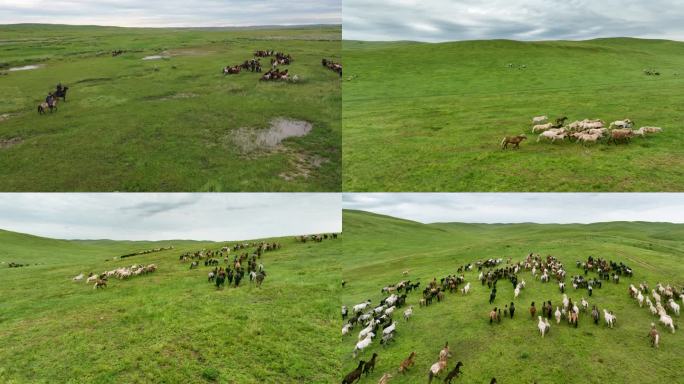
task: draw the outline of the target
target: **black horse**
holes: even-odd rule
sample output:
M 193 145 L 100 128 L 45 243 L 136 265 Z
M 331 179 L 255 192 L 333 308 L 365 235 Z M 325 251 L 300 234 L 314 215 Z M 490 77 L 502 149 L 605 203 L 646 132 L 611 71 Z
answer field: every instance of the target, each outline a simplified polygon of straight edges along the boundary
M 54 94 L 53 95 L 57 98 L 62 98 L 65 103 L 66 101 L 66 97 L 69 87 L 58 85 Z

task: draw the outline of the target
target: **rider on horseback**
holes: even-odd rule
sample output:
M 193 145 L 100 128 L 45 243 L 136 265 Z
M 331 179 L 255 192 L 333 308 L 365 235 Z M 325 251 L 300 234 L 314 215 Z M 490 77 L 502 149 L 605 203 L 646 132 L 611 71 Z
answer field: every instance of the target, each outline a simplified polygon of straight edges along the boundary
M 55 97 L 52 92 L 49 92 L 49 93 L 45 100 L 48 105 L 50 108 L 54 107 Z

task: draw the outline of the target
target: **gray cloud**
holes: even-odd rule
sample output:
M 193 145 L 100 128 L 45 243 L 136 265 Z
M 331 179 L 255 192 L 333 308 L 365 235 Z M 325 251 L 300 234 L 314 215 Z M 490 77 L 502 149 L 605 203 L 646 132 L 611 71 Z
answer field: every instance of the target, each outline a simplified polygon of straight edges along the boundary
M 267 0 L 196 0 L 192 1 L 178 0 L 9 0 L 3 0 L 0 4 L 0 24 L 33 23 L 50 23 L 88 25 L 107 25 L 137 27 L 202 27 L 315 24 L 341 24 L 341 0 L 307 0 L 289 1 Z
M 386 194 L 380 193 L 358 194 L 344 193 L 343 198 L 343 208 L 362 210 L 427 223 L 442 222 L 491 223 L 519 223 L 524 222 L 547 223 L 586 223 L 616 221 L 643 221 L 684 223 L 684 194 L 653 193 L 649 194 L 631 193 L 626 194 L 612 193 L 591 194 L 587 193 L 458 193 L 451 194 L 435 193 L 402 193 Z
M 429 42 L 484 39 L 548 40 L 560 39 L 579 40 L 601 37 L 622 37 L 661 38 L 677 40 L 684 40 L 684 27 L 681 22 L 684 15 L 684 3 L 679 0 L 605 0 L 599 1 L 585 0 L 379 0 L 372 2 L 364 0 L 344 0 L 343 5 L 343 38 L 349 40 L 412 40 Z
M 85 194 L 74 193 L 60 194 L 23 194 L 0 194 L 0 229 L 8 230 L 55 238 L 72 239 L 157 240 L 183 239 L 228 241 L 312 233 L 341 231 L 341 198 L 339 194 L 312 193 L 178 194 L 161 193 Z

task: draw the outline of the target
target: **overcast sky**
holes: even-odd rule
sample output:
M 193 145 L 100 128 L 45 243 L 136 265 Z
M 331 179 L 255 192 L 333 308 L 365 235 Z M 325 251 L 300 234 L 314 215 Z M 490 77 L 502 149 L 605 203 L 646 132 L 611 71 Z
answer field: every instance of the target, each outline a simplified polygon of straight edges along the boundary
M 315 24 L 341 24 L 341 0 L 296 0 L 292 1 L 274 0 L 0 0 L 0 24 L 39 23 L 124 26 L 133 27 L 202 27 Z
M 628 193 L 620 194 L 546 193 L 542 194 L 528 193 L 457 193 L 453 194 L 425 193 L 373 194 L 343 194 L 343 208 L 362 210 L 425 223 L 444 222 L 489 223 L 517 223 L 524 222 L 547 223 L 586 223 L 616 221 L 646 221 L 684 223 L 684 194 L 674 194 L 658 193 L 650 194 Z
M 684 1 L 680 0 L 374 0 L 343 0 L 343 38 L 350 40 L 410 40 L 431 42 L 484 39 L 544 40 L 568 39 L 577 40 L 619 36 L 684 40 Z
M 113 194 L 39 194 L 23 193 L 19 194 L 0 194 L 0 229 L 8 230 L 53 238 L 66 239 L 162 240 L 182 239 L 226 241 L 341 231 L 341 196 L 337 194 L 278 193 L 210 194 L 137 194 L 133 193 Z

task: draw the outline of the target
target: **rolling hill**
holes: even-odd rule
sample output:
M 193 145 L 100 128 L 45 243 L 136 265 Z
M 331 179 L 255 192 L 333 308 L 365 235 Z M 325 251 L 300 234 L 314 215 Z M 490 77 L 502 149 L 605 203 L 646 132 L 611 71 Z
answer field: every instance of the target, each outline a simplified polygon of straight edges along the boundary
M 568 282 L 567 294 L 574 302 L 584 297 L 593 305 L 613 311 L 618 319 L 615 329 L 608 329 L 604 324 L 594 325 L 587 313 L 580 314 L 578 329 L 572 328 L 563 320 L 558 326 L 553 319 L 550 334 L 542 339 L 528 311 L 531 302 L 551 301 L 558 306 L 562 299 L 556 283 L 543 284 L 525 270 L 518 275 L 528 283 L 519 298 L 514 300 L 512 284 L 505 280 L 499 281 L 497 298 L 492 305 L 488 305 L 489 289 L 479 283 L 477 267 L 463 275 L 472 286 L 470 294 L 447 293 L 444 301 L 424 308 L 419 307 L 420 291 L 408 294 L 407 305 L 414 305 L 414 317 L 405 323 L 401 315 L 403 308 L 396 311 L 394 317 L 398 324 L 395 339 L 389 346 L 381 346 L 377 340 L 358 357 L 367 360 L 374 351 L 379 355 L 375 373 L 360 382 L 376 382 L 385 371 L 395 374 L 391 384 L 426 382 L 429 367 L 437 361 L 439 351 L 447 340 L 451 348 L 450 369 L 459 361 L 463 362 L 463 376 L 453 382 L 462 383 L 485 383 L 495 376 L 499 383 L 623 383 L 637 380 L 641 383 L 679 382 L 680 374 L 676 364 L 684 341 L 681 330 L 673 334 L 658 324 L 662 342 L 657 350 L 650 346 L 647 336 L 651 323 L 658 320 L 627 295 L 628 284 L 646 282 L 653 287 L 659 282 L 681 288 L 684 284 L 684 225 L 664 223 L 627 222 L 559 225 L 525 224 L 474 224 L 454 223 L 422 224 L 364 212 L 346 210 L 344 214 L 343 277 L 348 282 L 342 294 L 343 304 L 350 306 L 371 299 L 374 306 L 384 297 L 380 289 L 405 279 L 421 283 L 421 290 L 433 279 L 457 273 L 457 267 L 491 258 L 521 260 L 530 252 L 555 256 L 563 262 L 570 276 L 583 273 L 574 263 L 591 255 L 625 263 L 635 270 L 632 278 L 624 277 L 619 284 L 606 282 L 589 297 L 583 288 L 575 291 Z M 339 352 L 343 359 L 343 374 L 357 367 L 352 352 L 360 327 L 356 327 L 351 336 L 343 336 Z M 488 313 L 494 306 L 501 307 L 514 301 L 517 308 L 515 317 L 503 319 L 500 324 L 489 324 Z M 412 350 L 417 352 L 416 366 L 406 375 L 396 374 L 400 363 Z M 681 317 L 673 316 L 676 324 L 681 324 Z
M 267 272 L 263 287 L 257 288 L 245 278 L 239 288 L 218 289 L 206 279 L 211 266 L 190 270 L 189 263 L 178 261 L 183 252 L 220 248 L 228 243 L 181 241 L 144 242 L 109 241 L 66 241 L 0 231 L 0 383 L 269 383 L 332 382 L 340 366 L 335 326 L 338 315 L 341 240 L 299 243 L 292 238 L 263 239 L 282 243 L 282 249 L 264 253 L 261 260 Z M 109 270 L 133 264 L 157 264 L 157 272 L 124 280 L 111 279 L 107 288 L 94 291 L 92 284 L 71 281 L 76 274 Z M 123 254 L 170 246 L 175 249 L 114 260 Z M 29 265 L 21 268 L 7 268 L 10 262 Z
M 684 186 L 684 157 L 680 148 L 684 141 L 684 133 L 680 119 L 684 97 L 684 42 L 616 38 L 585 41 L 555 41 L 529 42 L 490 40 L 441 43 L 342 41 L 346 67 L 343 97 L 343 190 L 348 191 L 620 191 L 681 191 Z M 531 130 L 532 116 L 569 117 L 568 122 L 590 118 L 600 118 L 607 122 L 629 118 L 635 121 L 636 126 L 658 126 L 664 129 L 662 134 L 634 140 L 628 145 L 621 145 L 536 142 Z M 499 145 L 503 136 L 523 134 L 529 136 L 518 151 L 502 151 Z M 646 76 L 644 69 L 659 71 L 660 75 Z

